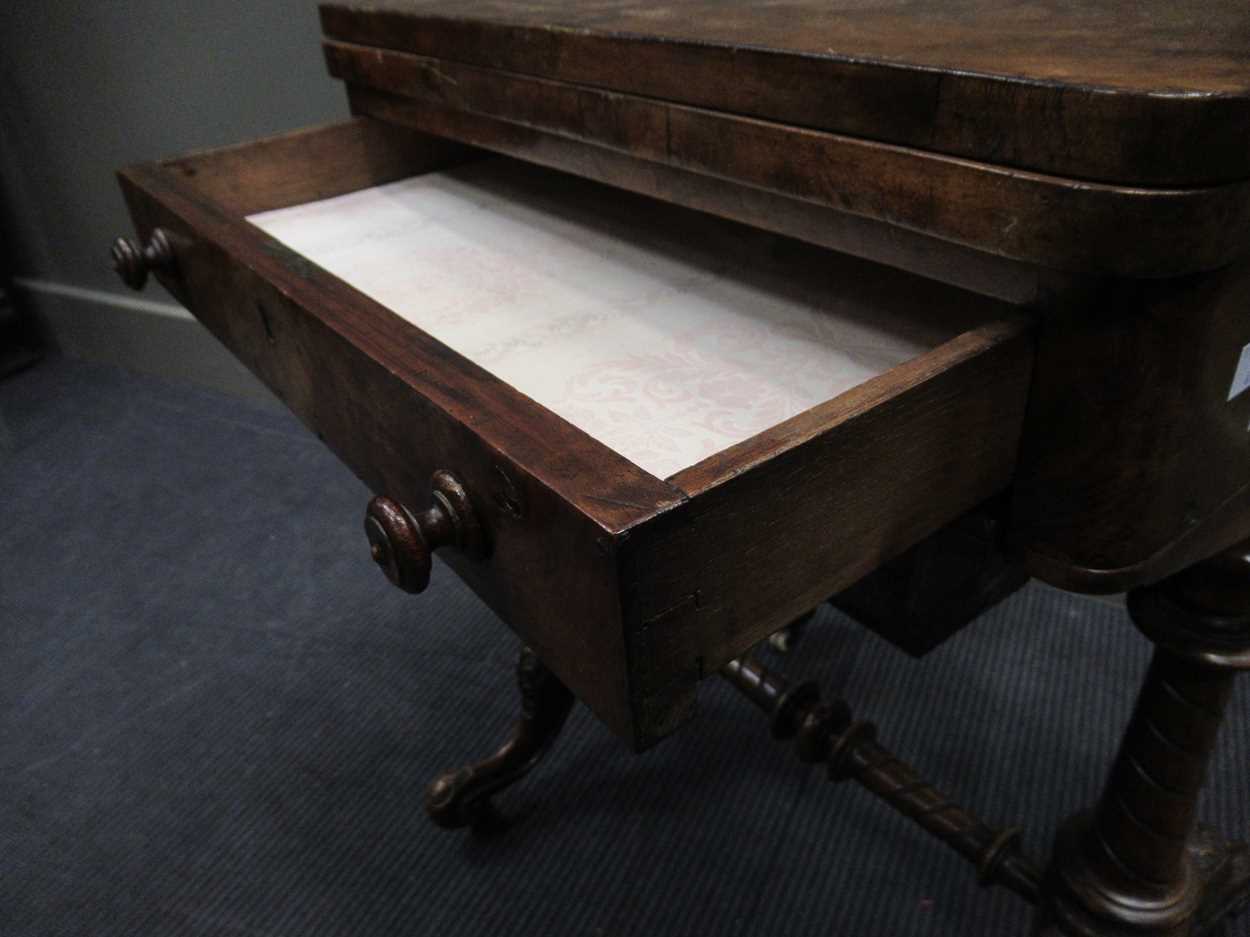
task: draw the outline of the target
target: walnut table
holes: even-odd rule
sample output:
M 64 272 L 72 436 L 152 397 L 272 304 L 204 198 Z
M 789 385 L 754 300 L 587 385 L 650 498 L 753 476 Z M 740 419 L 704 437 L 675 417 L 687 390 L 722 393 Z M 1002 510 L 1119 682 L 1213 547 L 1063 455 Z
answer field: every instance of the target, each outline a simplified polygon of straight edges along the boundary
M 401 588 L 423 590 L 435 550 L 522 638 L 522 720 L 496 756 L 435 779 L 426 806 L 442 825 L 489 824 L 490 794 L 524 775 L 550 746 L 576 698 L 640 750 L 693 718 L 700 681 L 719 672 L 769 714 L 774 733 L 838 779 L 855 779 L 973 862 L 981 876 L 1038 903 L 1040 933 L 1183 935 L 1212 929 L 1244 900 L 1250 869 L 1245 847 L 1194 825 L 1194 810 L 1234 674 L 1250 660 L 1250 439 L 1250 8 L 1243 2 L 920 0 L 890 3 L 574 0 L 391 0 L 321 7 L 328 67 L 348 88 L 352 121 L 123 170 L 120 177 L 141 240 L 115 244 L 116 267 L 132 287 L 155 275 L 377 493 L 365 516 L 372 557 Z M 995 830 L 924 783 L 839 702 L 767 671 L 749 652 L 829 598 L 912 654 L 926 651 L 1031 575 L 1076 593 L 1129 592 L 1129 614 L 1158 647 L 1101 801 L 1063 827 L 1047 864 L 1022 856 L 1014 830 Z

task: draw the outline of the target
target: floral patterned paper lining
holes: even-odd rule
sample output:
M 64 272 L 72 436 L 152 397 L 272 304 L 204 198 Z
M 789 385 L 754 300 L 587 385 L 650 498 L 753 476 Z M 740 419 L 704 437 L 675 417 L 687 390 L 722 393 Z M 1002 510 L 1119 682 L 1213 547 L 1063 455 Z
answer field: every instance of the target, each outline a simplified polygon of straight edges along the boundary
M 252 217 L 256 225 L 660 478 L 667 477 L 898 365 L 972 325 L 961 311 L 956 291 L 729 223 L 507 160 L 490 160 Z

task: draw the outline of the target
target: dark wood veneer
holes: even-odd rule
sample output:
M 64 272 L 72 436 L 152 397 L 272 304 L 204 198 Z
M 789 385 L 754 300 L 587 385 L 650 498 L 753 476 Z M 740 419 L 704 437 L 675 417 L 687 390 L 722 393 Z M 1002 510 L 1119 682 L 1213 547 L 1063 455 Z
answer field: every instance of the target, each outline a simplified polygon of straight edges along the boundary
M 844 213 L 503 122 L 356 87 L 350 93 L 355 108 L 379 117 L 548 165 L 908 269 L 1023 306 L 1039 318 L 1041 360 L 1033 381 L 1023 457 L 1008 525 L 1013 546 L 1026 554 L 1031 573 L 1062 587 L 1087 592 L 1114 592 L 1146 584 L 1216 552 L 1250 533 L 1250 489 L 1243 470 L 1250 451 L 1250 393 L 1230 402 L 1225 399 L 1238 354 L 1250 335 L 1244 314 L 1249 260 L 1201 275 L 1148 279 L 1075 276 L 1009 261 Z
M 248 202 L 244 185 L 219 204 L 215 191 L 196 188 L 199 177 L 224 178 L 203 168 L 213 158 L 203 155 L 194 174 L 180 164 L 133 167 L 121 173 L 123 186 L 140 234 L 164 227 L 179 241 L 176 273 L 161 275 L 162 282 L 372 488 L 418 506 L 429 501 L 429 479 L 436 470 L 453 467 L 471 493 L 490 538 L 490 560 L 482 562 L 451 551 L 444 557 L 473 588 L 531 641 L 577 693 L 620 733 L 633 738 L 619 625 L 611 544 L 613 535 L 682 499 L 680 492 L 654 478 L 242 220 L 242 214 L 302 194 L 282 180 L 283 194 L 274 197 L 260 181 L 257 200 Z M 255 147 L 253 180 L 286 179 L 271 167 L 290 166 L 286 137 Z M 419 158 L 403 164 L 406 176 L 446 164 L 442 145 L 422 155 L 421 139 L 404 130 L 384 130 L 404 149 L 416 145 Z M 359 170 L 337 177 L 331 173 L 300 185 L 329 195 L 337 184 L 371 184 Z M 330 136 L 363 134 L 377 141 L 382 130 L 357 120 L 355 130 L 329 129 Z M 249 161 L 244 150 L 230 150 L 226 159 Z M 400 164 L 386 160 L 383 179 Z
M 426 793 L 431 817 L 449 827 L 489 820 L 489 795 L 532 769 L 560 730 L 577 696 L 638 749 L 656 742 L 693 714 L 697 682 L 717 670 L 769 715 L 775 737 L 796 739 L 800 758 L 860 784 L 974 863 L 984 883 L 1001 882 L 1042 907 L 1039 935 L 1191 937 L 1211 932 L 1250 896 L 1250 848 L 1195 826 L 1196 804 L 1236 671 L 1250 667 L 1250 538 L 1250 392 L 1228 393 L 1250 341 L 1250 10 L 1243 0 L 1179 3 L 1168 0 L 901 0 L 893 3 L 719 0 L 528 0 L 386 0 L 323 5 L 330 70 L 347 81 L 354 121 L 122 171 L 122 184 L 142 240 L 115 244 L 115 267 L 131 287 L 155 275 L 377 492 L 366 523 L 374 557 L 400 586 L 418 592 L 429 578 L 433 548 L 523 637 L 521 721 L 496 756 L 439 778 Z M 726 251 L 798 253 L 859 316 L 893 315 L 920 305 L 959 335 L 853 389 L 662 480 L 654 477 L 245 221 L 245 216 L 452 166 L 494 151 L 818 245 L 735 229 Z M 948 799 L 880 744 L 844 701 L 821 703 L 814 684 L 792 685 L 741 654 L 858 580 L 846 607 L 930 610 L 872 589 L 905 587 L 918 602 L 946 601 L 918 544 L 988 498 L 994 506 L 992 535 L 971 550 L 975 582 L 990 596 L 1030 573 L 1072 590 L 1129 591 L 1128 612 L 1157 649 L 1101 801 L 1063 826 L 1046 877 L 1020 851 L 1018 829 L 996 830 Z M 918 653 L 949 635 L 967 615 L 925 616 L 880 630 Z M 620 192 L 640 218 L 669 230 L 717 222 Z
M 1250 534 L 1250 392 L 1228 399 L 1241 351 L 1250 341 L 1250 261 L 1208 274 L 1162 281 L 1109 281 L 1059 289 L 1044 305 L 1053 312 L 1039 318 L 1037 363 L 1012 507 L 1011 540 L 1026 553 L 1031 572 L 1059 586 L 1083 592 L 1117 592 L 1149 583 L 1197 562 Z
M 520 125 L 350 84 L 347 91 L 353 112 L 500 153 L 781 234 L 858 257 L 900 268 L 946 283 L 1009 302 L 1025 304 L 1038 300 L 1040 285 L 1037 268 L 874 220 L 655 162 Z
M 831 3 L 809 0 L 762 4 L 744 0 L 598 0 L 590 4 L 558 0 L 391 0 L 379 3 L 330 2 L 322 5 L 323 31 L 332 38 L 751 116 L 1072 177 L 1138 185 L 1199 185 L 1250 178 L 1250 9 L 1240 0 L 1178 3 L 1173 0 L 1048 0 L 1026 4 L 1002 0 L 914 0 L 886 3 Z
M 1218 266 L 1245 252 L 1250 241 L 1250 182 L 1204 187 L 1153 189 L 1091 183 L 939 155 L 929 151 L 639 97 L 368 47 L 327 41 L 326 50 L 331 73 L 352 84 L 401 95 L 427 104 L 499 119 L 623 152 L 646 160 L 706 174 L 878 220 L 1010 258 L 1078 272 L 1164 277 Z
M 159 165 L 185 180 L 204 200 L 210 200 L 218 209 L 241 217 L 344 194 L 364 187 L 384 184 L 418 173 L 451 167 L 484 154 L 453 140 L 400 129 L 377 121 L 353 120 L 310 127 L 236 145 L 200 151 L 161 161 Z
M 471 554 L 448 546 L 445 558 L 603 720 L 639 747 L 651 744 L 688 717 L 703 661 L 713 665 L 747 649 L 766 620 L 829 593 L 1002 488 L 1011 476 L 1031 353 L 1028 322 L 999 302 L 930 282 L 925 300 L 987 323 L 896 369 L 665 481 L 655 478 L 246 222 L 245 214 L 445 166 L 476 153 L 411 131 L 359 119 L 350 123 L 224 151 L 125 170 L 123 185 L 141 236 L 166 231 L 174 257 L 157 272 L 163 282 L 372 487 L 415 512 L 429 503 L 431 476 L 447 469 L 462 483 L 483 535 Z M 884 304 L 904 302 L 910 276 L 844 257 L 842 275 Z M 755 559 L 784 543 L 804 560 L 779 576 L 752 577 Z M 829 549 L 830 531 L 870 531 L 871 549 L 851 557 Z M 970 434 L 977 442 L 953 451 L 946 441 Z M 699 614 L 686 621 L 687 597 L 696 595 Z M 748 620 L 774 601 L 765 618 Z
M 713 672 L 742 652 L 1007 485 L 1014 466 L 1032 355 L 1029 321 L 1008 318 L 974 330 L 831 401 L 670 478 L 690 499 L 634 533 L 626 544 L 623 581 L 629 591 L 630 655 L 649 681 L 641 703 L 662 712 L 693 705 L 692 680 Z

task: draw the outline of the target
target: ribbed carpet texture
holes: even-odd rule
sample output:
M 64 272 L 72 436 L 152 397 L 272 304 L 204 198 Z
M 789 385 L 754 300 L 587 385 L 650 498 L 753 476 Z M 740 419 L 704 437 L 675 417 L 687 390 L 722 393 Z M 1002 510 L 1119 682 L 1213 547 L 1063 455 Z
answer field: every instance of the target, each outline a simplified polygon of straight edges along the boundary
M 980 889 L 964 863 L 853 785 L 834 786 L 770 739 L 763 719 L 719 680 L 703 685 L 700 718 L 650 753 L 635 757 L 579 706 L 546 763 L 499 804 L 516 822 L 494 841 L 433 829 L 420 808 L 424 783 L 443 769 L 490 752 L 516 716 L 515 637 L 443 566 L 420 598 L 395 591 L 370 564 L 360 522 L 368 491 L 287 413 L 105 367 L 51 359 L 0 386 L 0 937 L 195 935 L 222 937 L 537 935 L 544 937 L 1027 935 L 1031 913 L 1013 894 Z M 920 662 L 899 653 L 826 606 L 784 668 L 817 679 L 879 725 L 882 740 L 994 825 L 1024 825 L 1027 850 L 1042 858 L 1058 819 L 1095 799 L 1150 651 L 1117 606 L 1032 584 Z M 1246 831 L 1250 699 L 1240 686 L 1201 810 L 1204 820 L 1233 836 Z M 1245 918 L 1227 933 L 1250 935 Z

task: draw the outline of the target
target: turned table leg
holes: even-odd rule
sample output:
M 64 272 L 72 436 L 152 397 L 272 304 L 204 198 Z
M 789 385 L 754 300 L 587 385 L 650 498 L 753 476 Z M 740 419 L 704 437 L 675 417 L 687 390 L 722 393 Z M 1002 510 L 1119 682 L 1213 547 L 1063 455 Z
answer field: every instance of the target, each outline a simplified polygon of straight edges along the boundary
M 1206 932 L 1243 903 L 1250 888 L 1250 857 L 1244 844 L 1227 842 L 1194 824 L 1197 803 L 1237 671 L 1250 667 L 1250 546 L 1249 542 L 1163 582 L 1130 592 L 1127 605 L 1135 624 L 1157 645 L 1135 709 L 1110 772 L 1102 798 L 1094 809 L 1070 819 L 1059 831 L 1048 881 L 1048 894 L 1040 930 L 1043 935 L 1182 937 Z
M 510 736 L 496 752 L 487 759 L 442 774 L 427 786 L 424 805 L 430 818 L 440 826 L 451 829 L 469 826 L 483 830 L 499 825 L 500 819 L 490 800 L 491 796 L 522 779 L 536 766 L 549 749 L 562 729 L 575 701 L 573 694 L 545 667 L 531 648 L 525 647 L 521 652 L 517 668 L 517 675 L 522 701 L 522 713 Z

